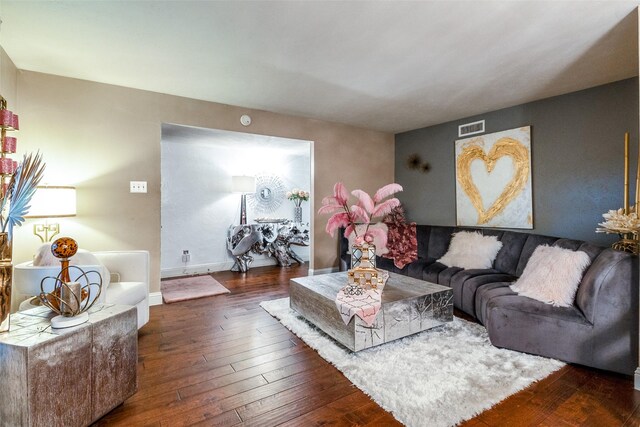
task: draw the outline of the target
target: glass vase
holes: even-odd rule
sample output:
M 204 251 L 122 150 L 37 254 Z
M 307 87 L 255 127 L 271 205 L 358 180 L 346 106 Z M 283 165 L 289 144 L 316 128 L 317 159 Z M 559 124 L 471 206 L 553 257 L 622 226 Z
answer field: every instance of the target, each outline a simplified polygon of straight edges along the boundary
M 375 245 L 366 242 L 361 244 L 356 244 L 354 243 L 351 247 L 351 268 L 365 267 L 368 268 L 376 268 L 376 263 L 375 252 L 376 248 Z
M 294 206 L 294 218 L 293 222 L 298 223 L 302 223 L 302 207 L 300 206 Z
M 8 240 L 8 233 L 2 231 L 0 234 L 0 333 L 9 331 L 10 325 L 10 320 L 12 280 L 12 242 Z

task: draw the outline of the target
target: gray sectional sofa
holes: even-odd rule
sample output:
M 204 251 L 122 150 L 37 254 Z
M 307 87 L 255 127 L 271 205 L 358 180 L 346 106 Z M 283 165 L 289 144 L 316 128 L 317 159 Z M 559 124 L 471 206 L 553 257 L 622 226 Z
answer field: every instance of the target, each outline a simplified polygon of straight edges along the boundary
M 402 269 L 395 268 L 392 260 L 378 257 L 376 263 L 379 268 L 452 287 L 455 307 L 473 317 L 487 328 L 491 342 L 496 346 L 625 374 L 633 374 L 638 364 L 638 264 L 636 256 L 580 241 L 512 231 L 417 225 L 418 259 Z M 579 286 L 573 307 L 557 307 L 519 295 L 509 289 L 509 285 L 520 276 L 535 248 L 543 243 L 586 252 L 592 260 Z M 435 261 L 447 252 L 452 233 L 465 230 L 496 236 L 504 245 L 496 257 L 492 270 L 466 270 L 456 267 L 448 267 Z M 340 238 L 340 270 L 349 269 L 350 258 L 347 240 Z

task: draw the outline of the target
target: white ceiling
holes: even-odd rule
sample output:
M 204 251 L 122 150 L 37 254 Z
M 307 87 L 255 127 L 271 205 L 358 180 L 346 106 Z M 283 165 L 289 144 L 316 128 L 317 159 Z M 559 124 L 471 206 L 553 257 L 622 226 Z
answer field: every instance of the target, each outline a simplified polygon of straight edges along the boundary
M 367 128 L 395 132 L 423 127 L 631 77 L 638 75 L 637 1 L 397 1 L 389 2 L 255 1 L 50 1 L 0 0 L 0 43 L 18 68 L 265 110 L 351 124 Z

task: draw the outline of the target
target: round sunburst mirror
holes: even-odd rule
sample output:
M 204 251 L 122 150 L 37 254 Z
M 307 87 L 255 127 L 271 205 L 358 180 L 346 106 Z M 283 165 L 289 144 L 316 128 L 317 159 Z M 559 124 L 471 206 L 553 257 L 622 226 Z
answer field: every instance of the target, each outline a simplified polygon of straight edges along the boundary
M 278 176 L 272 175 L 258 175 L 256 178 L 256 192 L 247 196 L 248 203 L 256 213 L 269 214 L 277 210 L 282 204 L 285 199 L 286 192 L 285 189 L 284 184 Z

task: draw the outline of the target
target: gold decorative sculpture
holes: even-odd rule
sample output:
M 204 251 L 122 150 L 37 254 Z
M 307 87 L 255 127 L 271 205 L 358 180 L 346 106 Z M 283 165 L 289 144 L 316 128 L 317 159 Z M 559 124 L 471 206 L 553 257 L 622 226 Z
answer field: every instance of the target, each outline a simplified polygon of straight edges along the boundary
M 618 250 L 631 253 L 638 255 L 640 251 L 639 239 L 640 227 L 640 220 L 638 217 L 638 209 L 640 209 L 640 142 L 639 140 L 638 163 L 636 178 L 636 184 L 635 203 L 631 208 L 629 200 L 629 133 L 626 132 L 624 138 L 624 192 L 623 203 L 624 207 L 617 210 L 611 210 L 603 214 L 604 222 L 597 224 L 601 227 L 596 228 L 596 233 L 618 234 L 621 239 L 613 244 L 612 248 Z
M 45 277 L 41 282 L 41 292 L 39 296 L 40 302 L 59 315 L 51 319 L 52 328 L 65 328 L 79 325 L 89 320 L 87 311 L 98 301 L 102 288 L 102 278 L 100 273 L 92 270 L 87 272 L 76 266 L 69 266 L 70 258 L 77 253 L 78 245 L 74 239 L 67 237 L 62 237 L 53 242 L 51 249 L 54 256 L 60 259 L 61 265 L 61 272 L 55 277 Z M 70 270 L 78 271 L 78 276 L 71 280 Z M 98 282 L 92 282 L 90 276 L 96 277 Z M 44 288 L 52 288 L 52 292 L 46 292 Z

